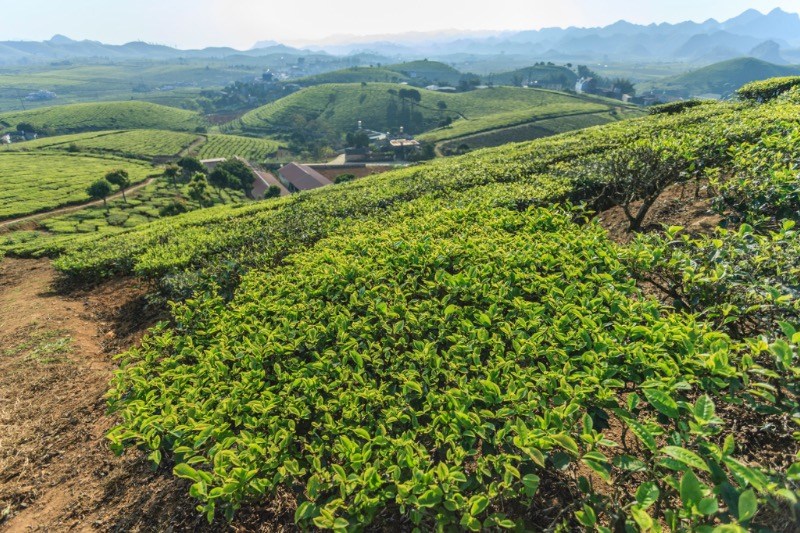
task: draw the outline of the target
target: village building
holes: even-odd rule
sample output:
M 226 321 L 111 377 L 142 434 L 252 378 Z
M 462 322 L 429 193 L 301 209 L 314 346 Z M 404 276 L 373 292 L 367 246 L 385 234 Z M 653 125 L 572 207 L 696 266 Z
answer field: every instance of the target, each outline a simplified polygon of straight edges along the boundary
M 5 145 L 12 144 L 12 142 L 10 134 L 6 134 L 2 136 L 0 136 L 0 143 L 1 145 Z
M 213 159 L 207 159 L 199 161 L 207 168 L 210 173 L 216 168 L 216 166 L 226 161 L 226 158 L 217 158 Z
M 278 170 L 278 178 L 290 192 L 297 192 L 314 189 L 332 184 L 332 181 L 317 171 L 306 165 L 293 162 L 286 165 Z

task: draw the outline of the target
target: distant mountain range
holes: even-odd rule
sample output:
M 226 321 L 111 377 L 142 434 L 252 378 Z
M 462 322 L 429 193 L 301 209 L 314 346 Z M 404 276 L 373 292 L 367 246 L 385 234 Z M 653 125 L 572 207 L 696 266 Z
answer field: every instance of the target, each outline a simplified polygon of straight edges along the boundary
M 750 56 L 780 64 L 800 62 L 800 15 L 776 9 L 766 14 L 751 9 L 723 23 L 712 19 L 700 23 L 688 22 L 641 25 L 620 21 L 605 27 L 585 28 L 549 28 L 479 37 L 450 35 L 448 39 L 432 38 L 428 40 L 410 39 L 408 34 L 386 37 L 374 42 L 343 42 L 341 37 L 308 44 L 307 48 L 339 54 L 367 51 L 389 56 L 408 55 L 410 49 L 418 55 L 441 59 L 449 55 L 467 54 L 478 55 L 507 54 L 529 56 L 533 58 L 555 61 L 652 62 L 676 61 L 697 64 L 707 64 L 743 56 Z
M 18 64 L 73 59 L 99 58 L 113 60 L 137 59 L 220 58 L 242 55 L 254 57 L 275 54 L 307 54 L 313 51 L 339 55 L 366 53 L 389 58 L 429 57 L 433 59 L 444 59 L 467 55 L 479 56 L 510 55 L 538 60 L 584 62 L 682 62 L 701 65 L 749 55 L 776 64 L 800 63 L 800 15 L 776 9 L 766 14 L 751 9 L 723 23 L 712 19 L 699 23 L 690 21 L 673 24 L 668 23 L 641 25 L 620 21 L 605 27 L 589 28 L 553 28 L 516 32 L 482 33 L 445 31 L 437 33 L 411 33 L 373 38 L 340 36 L 306 44 L 303 51 L 271 41 L 262 41 L 249 51 L 241 51 L 230 48 L 208 48 L 201 50 L 180 50 L 166 46 L 135 41 L 122 45 L 109 45 L 94 41 L 77 41 L 58 35 L 45 42 L 17 41 L 0 42 L 0 64 Z
M 309 53 L 277 43 L 271 43 L 258 49 L 242 51 L 226 47 L 215 47 L 198 50 L 181 50 L 167 46 L 142 42 L 132 42 L 121 45 L 111 45 L 89 40 L 77 41 L 62 35 L 56 35 L 49 40 L 40 42 L 30 41 L 10 41 L 0 42 L 0 65 L 48 62 L 76 59 L 93 59 L 124 60 L 137 59 L 164 60 L 184 58 L 220 58 L 236 56 L 263 56 L 275 54 L 294 55 L 305 55 Z

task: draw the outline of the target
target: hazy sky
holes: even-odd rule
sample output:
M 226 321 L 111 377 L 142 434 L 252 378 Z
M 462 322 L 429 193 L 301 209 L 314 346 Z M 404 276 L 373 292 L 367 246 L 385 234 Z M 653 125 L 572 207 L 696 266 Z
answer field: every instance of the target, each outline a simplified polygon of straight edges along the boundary
M 606 25 L 620 19 L 641 23 L 730 18 L 751 7 L 766 12 L 776 7 L 793 12 L 800 12 L 800 0 L 467 0 L 224 0 L 0 0 L 0 40 L 45 40 L 58 33 L 77 39 L 92 39 L 114 44 L 140 40 L 187 48 L 211 46 L 231 46 L 241 49 L 250 48 L 257 40 L 274 40 L 294 44 L 317 40 L 336 34 L 379 34 L 448 29 L 471 30 L 536 29 L 549 26 L 589 26 Z

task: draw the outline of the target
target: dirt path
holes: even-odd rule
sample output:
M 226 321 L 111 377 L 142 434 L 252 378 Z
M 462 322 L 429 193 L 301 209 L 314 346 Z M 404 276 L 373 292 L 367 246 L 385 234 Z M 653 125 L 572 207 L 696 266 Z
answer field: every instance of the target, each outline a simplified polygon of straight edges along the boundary
M 134 279 L 115 279 L 96 287 L 67 294 L 52 290 L 56 274 L 47 260 L 4 259 L 0 264 L 0 532 L 61 531 L 262 531 L 288 530 L 294 511 L 280 500 L 241 512 L 232 525 L 220 520 L 210 525 L 195 509 L 195 504 L 188 496 L 188 485 L 172 476 L 169 463 L 154 471 L 141 453 L 133 450 L 118 458 L 108 450 L 104 436 L 116 420 L 107 414 L 104 396 L 116 365 L 113 355 L 139 342 L 143 331 L 164 315 L 147 305 L 146 294 L 152 288 Z
M 145 286 L 129 280 L 116 280 L 92 291 L 65 296 L 53 292 L 51 287 L 55 273 L 46 260 L 6 260 L 0 263 L 0 531 L 38 531 L 144 529 L 142 520 L 166 512 L 158 509 L 160 497 L 169 500 L 165 492 L 175 493 L 175 483 L 149 469 L 138 456 L 115 458 L 107 449 L 103 436 L 114 422 L 106 414 L 103 396 L 115 365 L 110 354 L 137 341 L 142 330 L 154 317 L 144 305 Z M 174 522 L 179 525 L 185 518 L 176 515 Z M 182 512 L 177 505 L 172 513 Z
M 41 219 L 85 209 L 87 207 L 99 205 L 103 205 L 103 200 L 97 200 L 69 206 L 48 211 L 11 219 L 0 221 L 0 228 L 10 226 L 18 223 Z M 151 177 L 142 182 L 132 186 L 125 190 L 126 196 L 135 196 L 136 192 L 152 183 L 158 177 Z M 122 197 L 122 191 L 106 197 L 106 201 L 116 199 Z

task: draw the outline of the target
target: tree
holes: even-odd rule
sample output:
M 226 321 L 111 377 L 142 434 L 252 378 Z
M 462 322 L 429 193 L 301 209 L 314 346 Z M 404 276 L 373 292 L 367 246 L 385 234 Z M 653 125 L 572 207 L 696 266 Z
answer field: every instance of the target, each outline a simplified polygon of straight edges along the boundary
M 205 174 L 198 172 L 193 175 L 188 187 L 189 191 L 188 192 L 190 197 L 204 207 L 211 205 L 212 201 L 208 189 L 209 185 Z
M 106 173 L 105 180 L 110 183 L 117 186 L 122 193 L 124 202 L 127 203 L 127 199 L 125 193 L 126 188 L 130 186 L 131 182 L 127 171 L 123 169 L 117 169 Z
M 437 108 L 441 111 L 443 111 L 447 109 L 447 104 L 445 101 L 441 100 L 437 102 Z
M 617 78 L 613 80 L 613 90 L 618 91 L 622 94 L 626 94 L 634 96 L 636 91 L 633 83 L 629 79 L 621 78 Z
M 605 155 L 595 164 L 590 164 L 582 171 L 588 173 L 587 177 L 591 180 L 599 176 L 603 176 L 604 184 L 598 198 L 601 202 L 605 200 L 621 208 L 629 223 L 628 232 L 639 231 L 643 221 L 649 210 L 664 190 L 671 185 L 687 180 L 695 157 L 690 148 L 674 140 L 660 139 L 644 139 Z M 638 208 L 632 204 L 640 200 Z
M 173 186 L 177 188 L 177 177 L 180 172 L 180 167 L 173 164 L 166 167 L 163 175 L 168 178 L 172 181 Z
M 215 171 L 219 170 L 228 174 L 230 182 L 227 186 L 233 188 L 238 188 L 250 196 L 256 176 L 250 167 L 245 163 L 237 158 L 222 162 L 216 166 Z
M 205 174 L 207 169 L 197 158 L 193 157 L 184 157 L 179 160 L 177 164 L 182 169 L 185 176 L 192 176 L 196 173 L 201 173 Z
M 221 189 L 238 185 L 238 179 L 223 168 L 218 167 L 208 175 L 208 182 L 217 189 L 219 195 L 221 198 Z
M 31 124 L 26 122 L 22 122 L 18 124 L 17 123 L 16 130 L 20 133 L 34 133 L 36 132 L 36 128 Z
M 87 193 L 92 199 L 97 200 L 102 199 L 107 212 L 108 208 L 106 198 L 112 193 L 112 185 L 105 179 L 100 179 L 91 184 L 86 190 Z
M 265 192 L 264 196 L 265 200 L 267 198 L 272 198 L 279 197 L 281 192 L 280 187 L 279 187 L 275 185 L 271 185 Z

